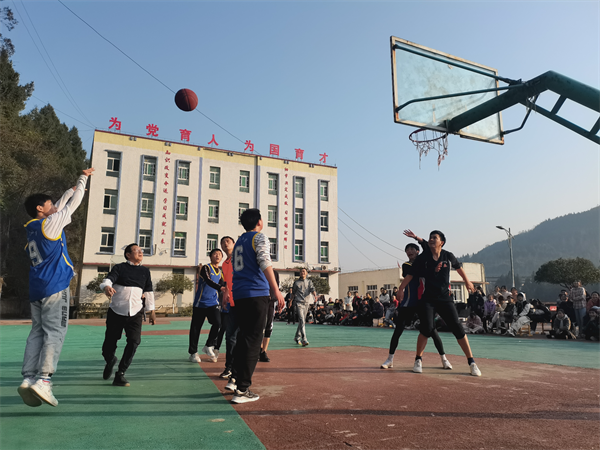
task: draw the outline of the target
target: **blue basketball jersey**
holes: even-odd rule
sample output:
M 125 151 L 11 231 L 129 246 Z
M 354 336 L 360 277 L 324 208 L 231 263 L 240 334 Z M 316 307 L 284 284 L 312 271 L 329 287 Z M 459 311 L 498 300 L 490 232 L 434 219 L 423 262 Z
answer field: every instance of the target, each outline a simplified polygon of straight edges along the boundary
M 208 285 L 204 279 L 200 276 L 198 288 L 195 295 L 193 307 L 208 308 L 219 304 L 217 290 Z M 208 264 L 210 277 L 213 282 L 218 284 L 223 276 L 222 272 L 217 266 L 216 270 L 212 264 Z
M 74 275 L 73 264 L 68 254 L 64 232 L 56 239 L 49 239 L 44 232 L 44 223 L 46 219 L 34 219 L 25 224 L 28 244 L 25 249 L 28 253 L 32 264 L 30 270 L 29 279 L 30 301 L 34 302 L 55 294 L 69 287 L 70 282 Z
M 236 300 L 245 298 L 269 296 L 270 290 L 268 282 L 258 263 L 256 251 L 255 240 L 260 233 L 255 231 L 250 231 L 243 234 L 237 241 L 234 247 L 233 254 L 233 278 L 232 282 L 233 296 Z

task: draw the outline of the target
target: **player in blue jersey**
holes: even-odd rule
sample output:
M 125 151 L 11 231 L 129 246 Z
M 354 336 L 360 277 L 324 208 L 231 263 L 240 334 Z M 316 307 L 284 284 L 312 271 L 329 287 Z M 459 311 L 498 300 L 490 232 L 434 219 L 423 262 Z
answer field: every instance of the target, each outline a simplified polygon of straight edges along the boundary
M 394 355 L 400 338 L 406 326 L 410 324 L 417 311 L 420 295 L 423 291 L 423 287 L 419 278 L 414 277 L 404 290 L 404 301 L 398 304 L 396 310 L 397 317 L 394 321 L 396 326 L 390 342 L 389 354 L 387 359 L 381 366 L 382 369 L 392 368 Z M 404 248 L 409 261 L 402 264 L 402 275 L 404 279 L 409 275 L 413 275 L 413 265 L 420 251 L 419 247 L 415 243 L 410 243 Z M 452 366 L 446 357 L 442 342 L 435 327 L 431 332 L 431 336 L 441 358 L 443 369 L 452 369 Z
M 26 250 L 31 260 L 31 266 L 29 276 L 29 288 L 32 326 L 26 345 L 22 370 L 23 380 L 17 391 L 28 406 L 39 406 L 44 402 L 52 406 L 57 406 L 58 402 L 53 395 L 51 377 L 55 373 L 67 330 L 70 299 L 69 284 L 74 275 L 73 264 L 69 256 L 63 228 L 71 222 L 72 215 L 83 199 L 88 178 L 95 170 L 91 168 L 83 171 L 75 187 L 66 191 L 55 205 L 47 194 L 33 194 L 25 200 L 25 209 L 33 219 L 26 224 L 27 242 Z
M 252 378 L 259 356 L 270 298 L 270 294 L 277 298 L 277 310 L 282 311 L 285 302 L 276 282 L 270 256 L 270 250 L 269 239 L 261 232 L 263 228 L 263 222 L 259 209 L 248 209 L 242 213 L 240 220 L 246 232 L 236 241 L 233 252 L 233 281 L 232 292 L 235 300 L 236 316 L 239 328 L 236 346 L 234 350 L 233 371 L 234 376 L 229 383 L 235 385 L 233 403 L 244 403 L 258 400 L 259 396 L 248 389 L 252 382 Z

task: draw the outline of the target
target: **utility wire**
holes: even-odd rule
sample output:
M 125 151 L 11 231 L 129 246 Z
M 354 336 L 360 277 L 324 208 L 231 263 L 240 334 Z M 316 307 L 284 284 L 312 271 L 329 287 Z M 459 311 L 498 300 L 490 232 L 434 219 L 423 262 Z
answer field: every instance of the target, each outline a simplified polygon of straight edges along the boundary
M 105 37 L 92 26 L 68 7 L 60 0 L 58 2 L 91 29 L 100 37 L 107 42 L 132 62 L 145 72 L 151 77 L 167 89 L 172 93 L 175 94 L 176 92 L 159 79 L 128 55 L 115 44 Z M 197 108 L 195 110 L 211 122 L 227 133 L 234 138 L 243 144 L 245 144 L 245 142 L 226 129 L 208 116 Z M 261 153 L 255 152 L 259 154 Z
M 396 256 L 391 254 L 380 248 L 370 242 L 359 233 L 351 228 L 349 225 L 344 222 L 338 217 L 338 221 L 339 221 L 346 226 L 352 231 L 372 246 L 376 248 L 384 253 L 397 259 L 401 259 Z
M 348 237 L 338 228 L 339 233 L 348 240 L 349 243 L 362 255 L 373 264 L 377 267 L 379 268 L 379 266 L 374 262 L 370 259 L 356 247 Z
M 89 126 L 91 125 L 77 119 L 52 106 L 53 109 L 70 118 L 84 125 Z M 50 103 L 32 94 L 31 96 L 36 99 L 45 104 L 49 104 Z M 93 125 L 91 126 L 94 128 L 95 128 Z
M 393 245 L 385 241 L 374 234 L 361 225 L 348 214 L 340 207 L 338 205 L 338 209 L 359 226 L 370 234 L 391 247 L 398 250 L 402 252 L 404 252 L 404 250 Z

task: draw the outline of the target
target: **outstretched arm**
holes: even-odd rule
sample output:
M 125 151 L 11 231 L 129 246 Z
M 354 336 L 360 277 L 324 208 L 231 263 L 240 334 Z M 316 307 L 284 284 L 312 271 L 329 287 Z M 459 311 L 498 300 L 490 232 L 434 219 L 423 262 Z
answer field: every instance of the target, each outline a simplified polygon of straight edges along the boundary
M 425 242 L 425 240 L 419 237 L 413 232 L 409 229 L 405 230 L 404 230 L 403 234 L 408 237 L 416 240 L 421 244 L 423 245 Z

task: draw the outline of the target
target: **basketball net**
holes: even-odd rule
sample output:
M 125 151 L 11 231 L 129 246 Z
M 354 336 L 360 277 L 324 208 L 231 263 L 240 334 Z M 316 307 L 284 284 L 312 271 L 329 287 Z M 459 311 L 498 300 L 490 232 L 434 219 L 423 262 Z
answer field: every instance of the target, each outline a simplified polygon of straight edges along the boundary
M 435 150 L 438 154 L 438 168 L 447 155 L 448 141 L 448 133 L 420 128 L 411 133 L 409 136 L 410 141 L 415 145 L 419 153 L 419 167 L 421 167 L 421 160 L 423 155 L 427 156 L 430 150 Z

